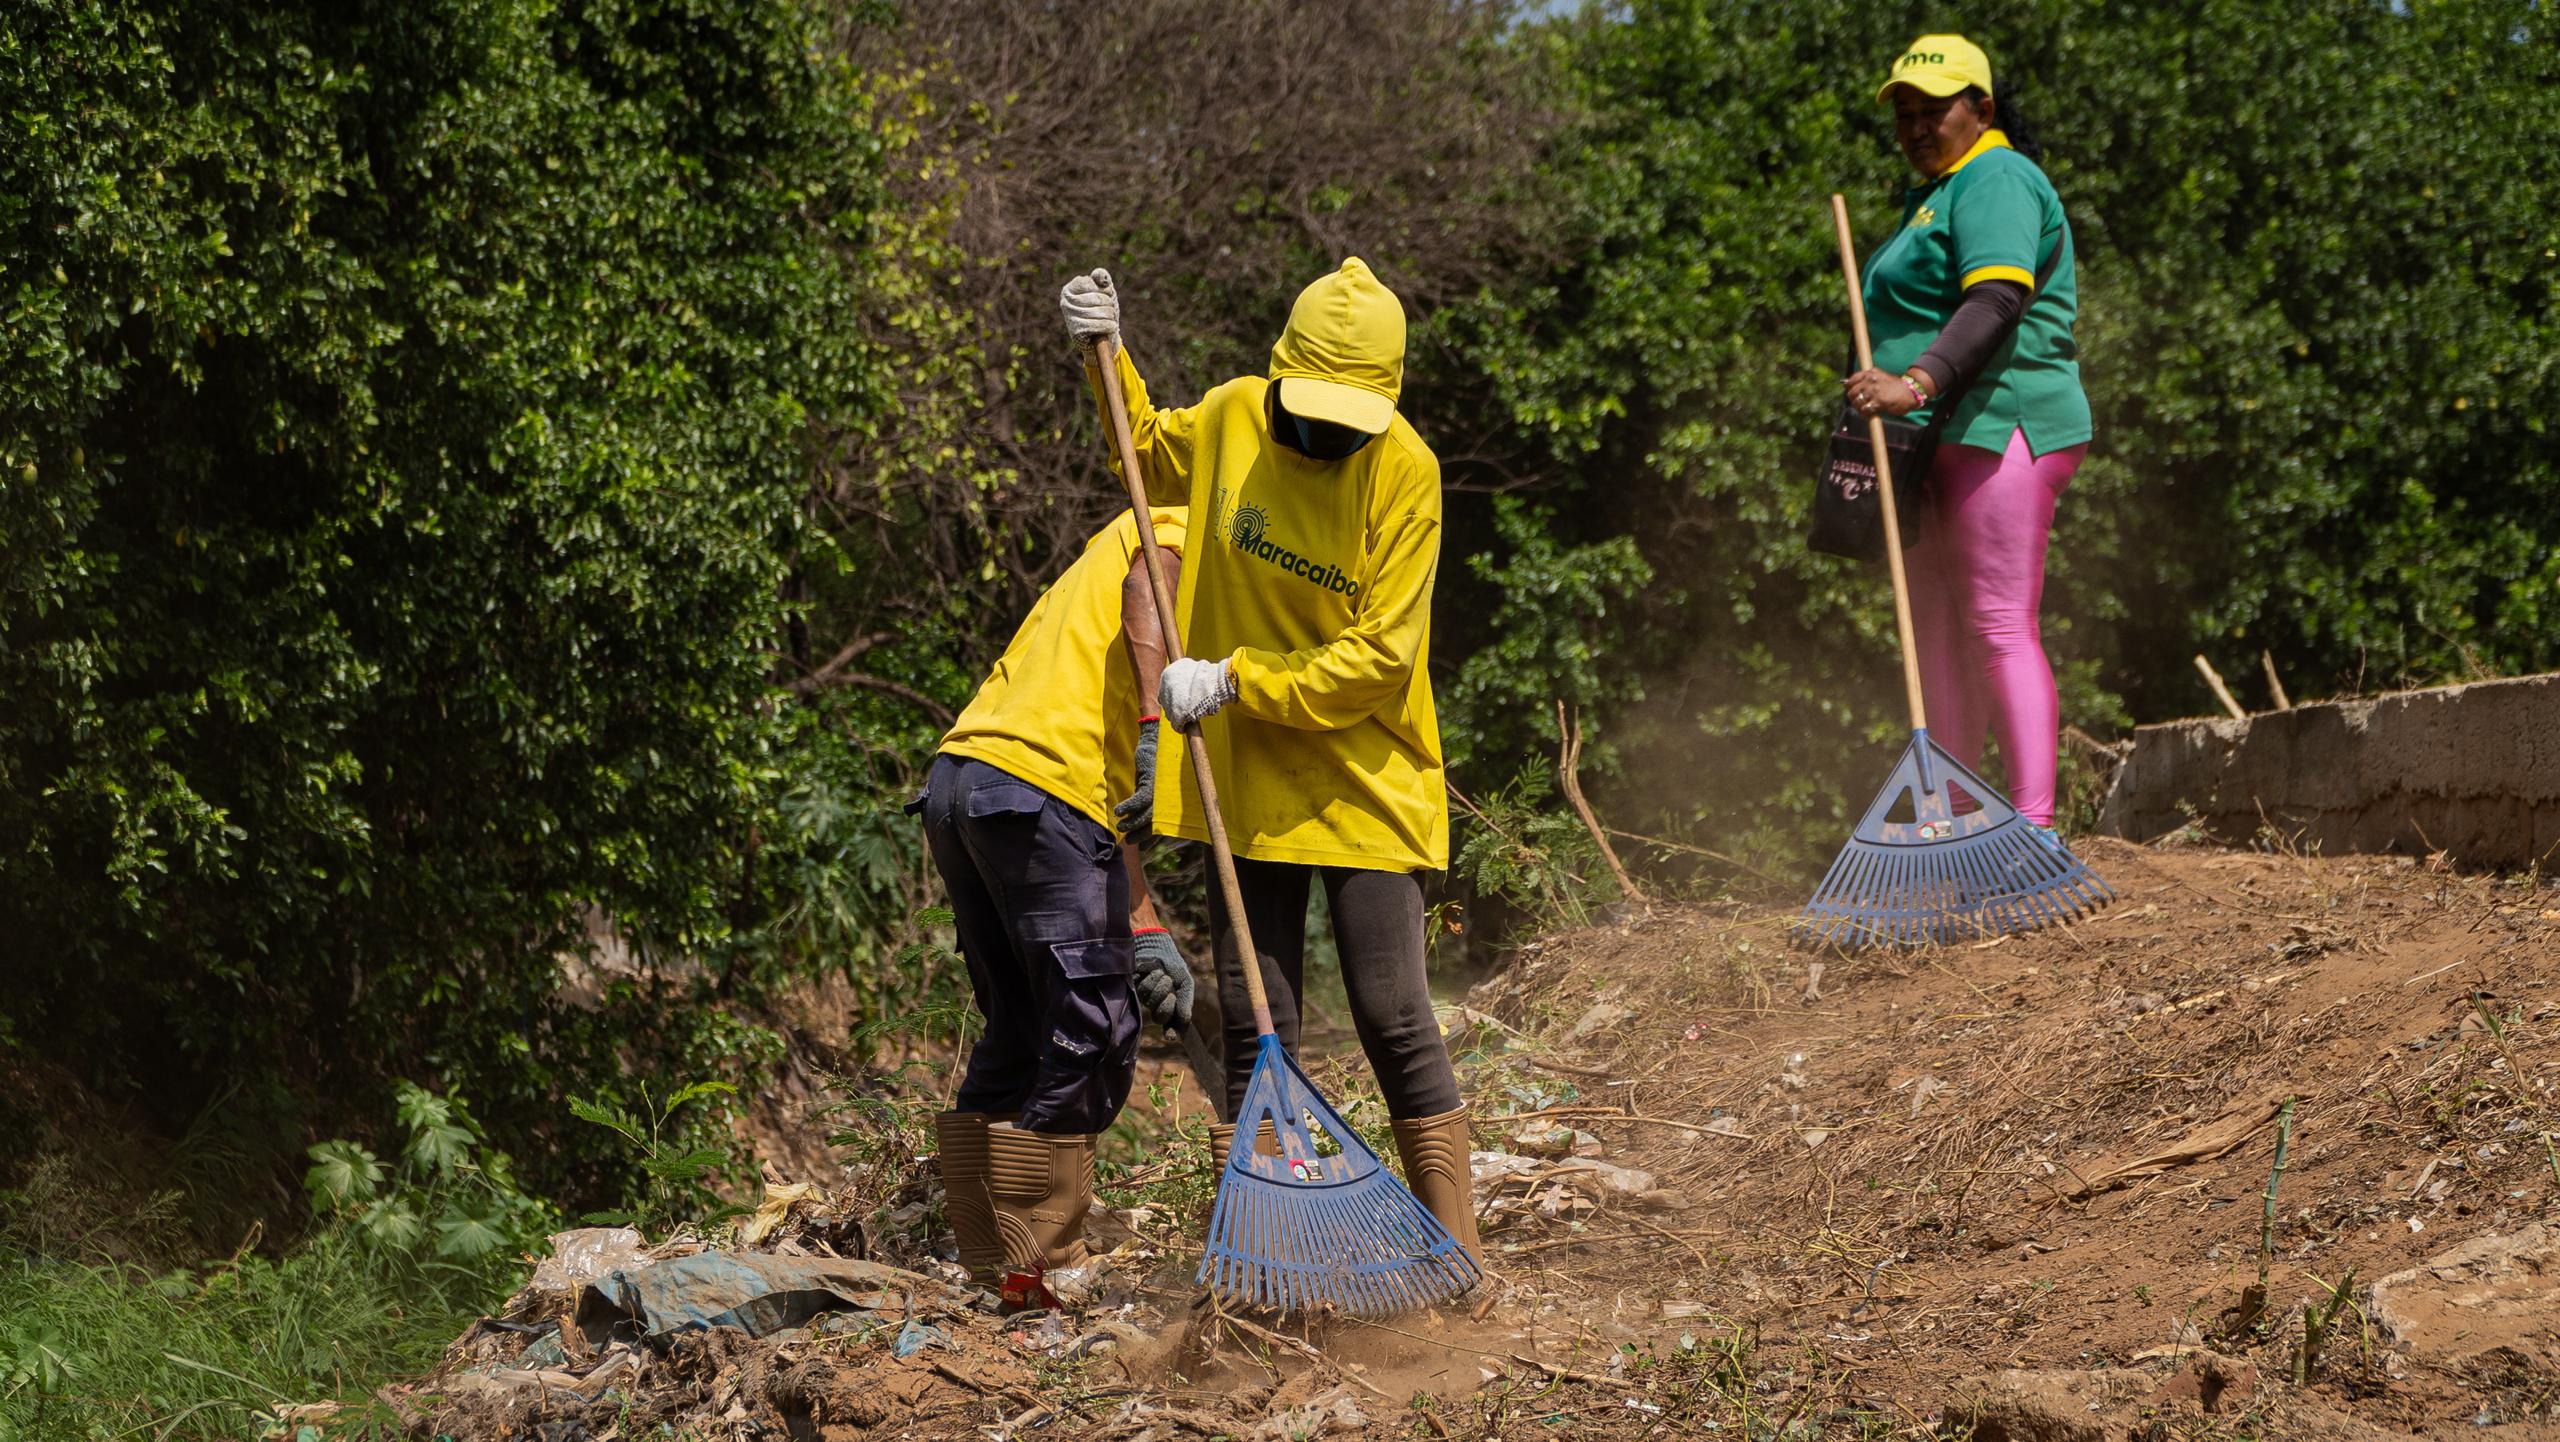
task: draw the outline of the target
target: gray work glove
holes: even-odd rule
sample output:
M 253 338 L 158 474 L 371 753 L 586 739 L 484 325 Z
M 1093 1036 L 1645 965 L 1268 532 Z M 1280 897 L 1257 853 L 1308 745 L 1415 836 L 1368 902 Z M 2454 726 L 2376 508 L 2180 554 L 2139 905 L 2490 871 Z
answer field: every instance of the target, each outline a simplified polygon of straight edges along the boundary
M 1238 698 L 1238 691 L 1229 660 L 1209 661 L 1183 657 L 1166 665 L 1159 686 L 1159 705 L 1163 718 L 1177 730 L 1190 731 L 1202 719 Z
M 1134 749 L 1135 783 L 1132 793 L 1115 806 L 1113 814 L 1122 839 L 1133 844 L 1141 844 L 1153 838 L 1153 818 L 1160 723 L 1156 717 L 1141 720 L 1138 738 Z
M 1066 282 L 1060 294 L 1061 315 L 1070 338 L 1078 344 L 1090 346 L 1107 339 L 1117 343 L 1120 335 L 1120 307 L 1110 276 L 1106 270 L 1097 269 Z
M 1169 1032 L 1180 1032 L 1189 1026 L 1195 995 L 1195 980 L 1177 945 L 1163 928 L 1150 928 L 1134 934 L 1133 988 L 1144 1012 Z

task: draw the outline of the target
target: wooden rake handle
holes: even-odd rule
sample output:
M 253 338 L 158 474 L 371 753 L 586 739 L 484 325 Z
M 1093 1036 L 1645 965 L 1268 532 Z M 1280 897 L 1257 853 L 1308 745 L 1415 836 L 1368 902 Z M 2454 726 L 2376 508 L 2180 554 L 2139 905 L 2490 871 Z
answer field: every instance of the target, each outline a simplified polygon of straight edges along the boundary
M 1176 618 L 1176 597 L 1168 583 L 1128 419 L 1124 390 L 1117 370 L 1119 346 L 1113 338 L 1099 340 L 1095 352 L 1109 424 L 1135 518 L 1141 547 L 1165 643 L 1168 664 L 1184 656 Z M 1225 827 L 1208 750 L 1196 724 L 1183 732 L 1202 801 L 1217 878 L 1241 964 L 1245 986 L 1258 1034 L 1271 1037 L 1275 1030 Z M 1206 534 L 1196 524 L 1190 534 Z
M 1870 439 L 1881 502 L 1888 564 L 1892 582 L 1900 649 L 1909 709 L 1914 730 L 1925 730 L 1927 726 L 1904 558 L 1898 530 L 1898 512 L 1882 418 L 1880 414 L 1868 416 Z M 1830 202 L 1852 321 L 1859 370 L 1873 368 L 1873 358 L 1853 239 L 1844 196 L 1834 192 Z

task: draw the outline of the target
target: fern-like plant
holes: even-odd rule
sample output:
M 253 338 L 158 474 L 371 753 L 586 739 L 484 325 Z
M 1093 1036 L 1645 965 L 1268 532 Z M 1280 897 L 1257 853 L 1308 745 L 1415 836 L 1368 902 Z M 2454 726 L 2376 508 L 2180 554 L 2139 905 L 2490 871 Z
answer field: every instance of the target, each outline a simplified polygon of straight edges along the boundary
M 406 1081 L 396 1089 L 398 1122 L 405 1135 L 398 1156 L 387 1162 L 356 1141 L 340 1139 L 313 1145 L 303 1185 L 315 1216 L 344 1223 L 370 1249 L 471 1263 L 530 1246 L 557 1223 L 550 1207 L 521 1190 L 508 1155 L 490 1149 L 462 1098 L 441 1096 Z

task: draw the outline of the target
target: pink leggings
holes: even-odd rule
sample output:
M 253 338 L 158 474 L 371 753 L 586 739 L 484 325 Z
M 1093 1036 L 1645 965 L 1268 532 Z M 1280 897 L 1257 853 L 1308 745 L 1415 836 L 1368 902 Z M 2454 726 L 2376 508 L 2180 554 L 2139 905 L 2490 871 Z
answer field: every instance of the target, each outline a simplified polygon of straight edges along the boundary
M 2034 457 L 2021 430 L 2012 432 L 2005 455 L 1958 444 L 1941 444 L 1929 476 L 1931 503 L 1907 559 L 1924 694 L 1933 739 L 1967 766 L 1978 767 L 1987 729 L 1996 731 L 2016 809 L 2033 822 L 2050 826 L 2054 809 L 2059 721 L 2057 691 L 2041 639 L 2038 616 L 2049 533 L 2058 498 L 2087 452 L 2084 444 Z

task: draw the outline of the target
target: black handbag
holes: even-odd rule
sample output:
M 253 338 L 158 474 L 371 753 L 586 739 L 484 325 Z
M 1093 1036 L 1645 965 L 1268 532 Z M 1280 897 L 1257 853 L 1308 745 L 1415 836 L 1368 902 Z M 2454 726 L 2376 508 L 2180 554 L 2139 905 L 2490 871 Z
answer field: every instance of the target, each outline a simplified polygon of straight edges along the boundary
M 1817 474 L 1807 545 L 1810 550 L 1873 563 L 1884 560 L 1883 510 L 1877 491 L 1874 457 L 1867 421 L 1845 398 L 1839 401 L 1824 460 Z M 1938 444 L 1940 427 L 1965 396 L 1969 381 L 1931 399 L 1926 423 L 1895 415 L 1881 415 L 1901 543 L 1906 550 L 1915 542 L 1927 494 L 1926 481 Z M 2040 267 L 2029 303 L 2042 293 L 2070 240 L 2066 229 L 2052 256 Z
M 1876 493 L 1877 477 L 1867 419 L 1845 400 L 1840 403 L 1823 465 L 1818 473 L 1807 545 L 1816 552 L 1871 562 L 1884 560 L 1883 509 Z M 1895 490 L 1895 504 L 1901 543 L 1906 549 L 1915 542 L 1925 492 L 1924 481 L 1937 449 L 1940 409 L 1927 424 L 1901 416 L 1882 416 L 1888 462 Z

